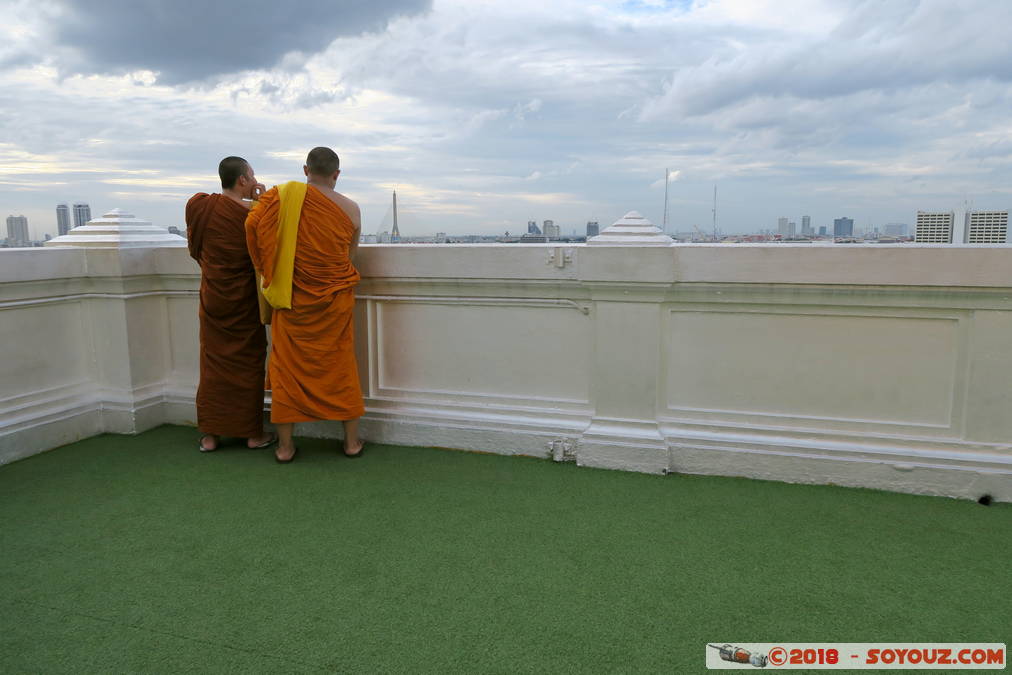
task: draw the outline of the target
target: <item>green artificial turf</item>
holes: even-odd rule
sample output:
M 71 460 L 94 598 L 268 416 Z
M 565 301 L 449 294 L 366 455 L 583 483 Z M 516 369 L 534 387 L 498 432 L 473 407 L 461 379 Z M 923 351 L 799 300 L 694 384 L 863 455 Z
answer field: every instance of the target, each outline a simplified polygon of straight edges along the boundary
M 534 459 L 374 445 L 358 460 L 342 458 L 334 441 L 300 439 L 296 462 L 278 466 L 271 452 L 234 447 L 200 455 L 195 429 L 164 427 L 136 436 L 99 436 L 0 468 L 0 672 L 18 672 L 661 672 L 704 673 L 705 642 L 1008 642 L 1011 634 L 1012 507 L 863 490 L 696 476 L 655 476 L 586 469 Z

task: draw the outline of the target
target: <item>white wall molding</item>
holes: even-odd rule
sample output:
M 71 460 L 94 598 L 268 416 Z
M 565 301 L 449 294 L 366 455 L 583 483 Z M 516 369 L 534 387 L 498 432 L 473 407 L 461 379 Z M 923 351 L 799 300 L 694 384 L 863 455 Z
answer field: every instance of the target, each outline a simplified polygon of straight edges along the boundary
M 97 386 L 88 382 L 79 382 L 0 400 L 0 465 L 101 433 L 138 433 L 165 423 L 195 424 L 194 405 L 195 387 L 175 388 L 168 382 L 156 382 L 126 390 Z
M 197 297 L 200 293 L 196 290 L 159 290 L 153 291 L 130 293 L 81 293 L 51 297 L 44 297 L 11 301 L 0 301 L 0 310 L 57 304 L 78 303 L 85 300 L 96 299 L 127 300 L 150 297 Z
M 590 306 L 586 303 L 580 303 L 572 300 L 564 299 L 518 298 L 484 296 L 468 297 L 454 296 L 380 295 L 356 294 L 356 300 L 369 300 L 387 302 L 398 302 L 424 304 L 440 304 L 490 306 L 552 307 L 562 307 L 574 309 L 586 315 L 590 313 Z

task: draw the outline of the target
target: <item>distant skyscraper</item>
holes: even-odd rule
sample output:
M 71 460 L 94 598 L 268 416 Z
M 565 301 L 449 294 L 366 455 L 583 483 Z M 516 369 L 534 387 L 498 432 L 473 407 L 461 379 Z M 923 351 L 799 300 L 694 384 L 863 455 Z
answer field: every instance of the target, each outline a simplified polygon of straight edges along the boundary
M 917 211 L 915 241 L 919 243 L 953 243 L 954 212 L 927 212 Z
M 58 232 L 59 236 L 65 235 L 70 229 L 70 216 L 69 207 L 65 204 L 59 204 L 56 209 Z
M 91 213 L 90 206 L 86 203 L 75 203 L 73 205 L 74 227 L 79 227 L 88 223 L 91 219 Z
M 599 224 L 597 221 L 588 221 L 586 225 L 586 237 L 588 238 L 599 235 L 600 231 Z
M 560 227 L 555 225 L 552 220 L 543 220 L 543 229 L 542 231 L 545 236 L 550 239 L 558 239 L 560 236 Z
M 790 236 L 789 231 L 789 223 L 788 218 L 784 217 L 780 217 L 778 220 L 778 232 L 781 236 L 786 237 Z
M 801 232 L 802 236 L 813 236 L 814 232 L 811 223 L 811 217 L 805 214 L 802 218 L 802 225 Z
M 853 237 L 853 219 L 845 217 L 834 219 L 834 237 Z
M 16 247 L 23 247 L 29 245 L 28 222 L 26 217 L 22 215 L 16 216 L 7 216 L 6 220 L 9 245 Z
M 535 221 L 528 221 L 528 234 L 540 235 L 542 232 Z
M 1007 243 L 1008 211 L 968 211 L 965 216 L 964 243 Z
M 819 236 L 826 236 L 827 234 L 827 226 L 820 226 L 818 232 Z
M 904 223 L 888 223 L 883 226 L 883 233 L 885 236 L 898 237 L 903 237 L 907 236 L 908 230 L 908 225 Z

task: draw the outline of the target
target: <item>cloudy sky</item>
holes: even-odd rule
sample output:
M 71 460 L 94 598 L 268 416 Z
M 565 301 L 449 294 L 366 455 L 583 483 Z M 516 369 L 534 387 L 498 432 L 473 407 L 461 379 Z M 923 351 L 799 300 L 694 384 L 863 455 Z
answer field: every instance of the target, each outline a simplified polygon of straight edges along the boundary
M 217 190 L 216 165 L 224 155 L 244 155 L 267 185 L 299 177 L 306 152 L 315 145 L 331 145 L 342 157 L 341 190 L 362 204 L 364 231 L 376 232 L 387 214 L 391 188 L 397 187 L 403 234 L 521 231 L 529 220 L 555 219 L 567 233 L 593 219 L 607 225 L 635 208 L 659 225 L 663 219 L 664 170 L 670 168 L 668 229 L 711 228 L 713 187 L 718 187 L 718 225 L 729 233 L 776 227 L 776 217 L 810 215 L 818 227 L 846 214 L 862 226 L 914 221 L 916 209 L 1012 208 L 1012 3 L 1001 0 L 390 0 L 305 0 L 295 5 L 257 0 L 0 0 L 0 215 L 25 214 L 35 235 L 55 231 L 55 204 L 87 200 L 96 215 L 117 206 L 163 225 L 182 225 L 183 204 L 193 192 Z

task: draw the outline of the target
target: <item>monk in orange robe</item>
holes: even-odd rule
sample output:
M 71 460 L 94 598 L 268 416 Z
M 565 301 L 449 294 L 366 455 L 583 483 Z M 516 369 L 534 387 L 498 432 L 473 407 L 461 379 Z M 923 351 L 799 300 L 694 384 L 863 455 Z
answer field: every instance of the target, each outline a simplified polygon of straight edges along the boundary
M 358 418 L 365 413 L 354 350 L 354 287 L 361 278 L 351 261 L 360 237 L 360 213 L 358 204 L 333 189 L 340 173 L 338 156 L 330 148 L 318 147 L 309 153 L 304 169 L 308 184 L 288 183 L 303 199 L 300 212 L 285 211 L 281 203 L 288 198 L 285 185 L 267 191 L 252 208 L 246 221 L 247 246 L 255 267 L 262 276 L 262 286 L 267 292 L 273 283 L 282 283 L 279 260 L 286 249 L 278 229 L 286 214 L 297 219 L 297 236 L 294 240 L 294 263 L 290 270 L 290 307 L 274 306 L 266 387 L 272 391 L 271 419 L 281 439 L 275 453 L 278 462 L 290 462 L 297 452 L 293 441 L 294 423 L 321 420 L 341 420 L 344 424 L 344 455 L 351 457 L 361 456 L 363 445 L 358 436 Z
M 264 186 L 257 182 L 252 167 L 241 157 L 226 157 L 219 165 L 222 194 L 197 193 L 187 202 L 185 214 L 189 252 L 201 267 L 199 319 L 200 331 L 200 380 L 196 398 L 198 428 L 203 433 L 198 446 L 203 453 L 217 449 L 221 436 L 246 438 L 249 448 L 269 447 L 276 439 L 276 435 L 265 433 L 263 423 L 264 398 L 263 385 L 266 344 L 265 330 L 259 318 L 255 272 L 246 246 L 245 222 L 251 198 L 263 191 Z

